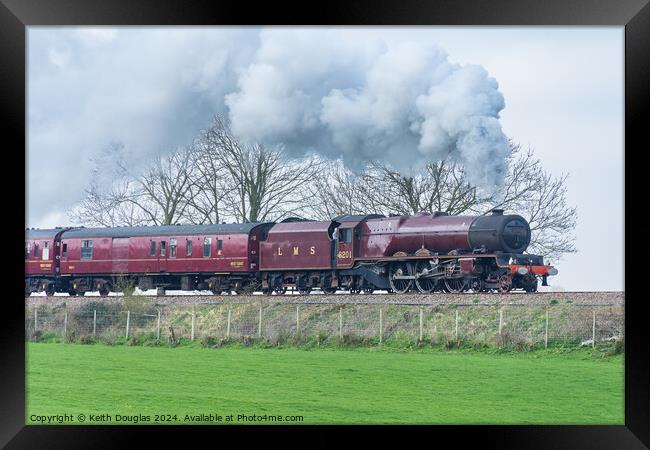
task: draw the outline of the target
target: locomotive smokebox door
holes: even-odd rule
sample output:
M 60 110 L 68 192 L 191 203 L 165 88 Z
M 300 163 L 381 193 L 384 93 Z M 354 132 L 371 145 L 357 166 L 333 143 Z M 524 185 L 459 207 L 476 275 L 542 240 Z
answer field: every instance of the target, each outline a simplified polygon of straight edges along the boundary
M 345 228 L 342 225 L 338 230 L 338 243 L 336 257 L 337 255 L 337 261 L 336 268 L 352 266 L 353 260 L 353 228 L 349 227 Z

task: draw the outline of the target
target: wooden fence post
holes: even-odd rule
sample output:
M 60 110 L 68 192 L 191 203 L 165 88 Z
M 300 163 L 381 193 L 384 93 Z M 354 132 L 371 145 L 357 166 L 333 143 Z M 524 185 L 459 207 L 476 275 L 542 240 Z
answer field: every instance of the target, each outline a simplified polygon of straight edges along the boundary
M 193 341 L 195 336 L 195 312 L 194 308 L 192 308 L 191 317 L 191 341 Z
M 300 336 L 300 330 L 299 313 L 299 305 L 296 305 L 296 336 Z
M 423 309 L 424 308 L 420 307 L 419 314 L 419 342 L 422 342 L 423 340 Z
M 548 346 L 548 331 L 549 321 L 549 317 L 548 306 L 546 309 L 545 332 L 545 348 L 549 347 Z
M 455 314 L 455 340 L 458 341 L 458 309 L 456 309 Z
M 379 310 L 379 343 L 382 343 L 383 331 L 383 311 L 381 307 Z
M 96 338 L 96 310 L 94 310 L 93 313 L 93 338 Z
M 342 326 L 343 322 L 342 315 L 342 307 L 340 307 L 339 310 L 339 337 L 341 341 L 343 339 Z
M 38 328 L 38 319 L 37 308 L 35 305 L 34 310 L 34 332 L 36 332 Z
M 130 311 L 127 311 L 127 315 L 126 330 L 126 339 L 128 340 L 129 335 L 130 319 Z
M 67 332 L 67 308 L 65 308 L 64 311 L 64 317 L 63 342 L 64 343 L 66 342 Z
M 262 312 L 263 308 L 261 302 L 260 305 L 259 314 L 258 333 L 258 337 L 261 338 L 262 336 Z
M 503 308 L 500 308 L 499 313 L 499 324 L 498 331 L 500 337 L 502 333 L 503 315 Z
M 593 312 L 592 325 L 592 349 L 595 348 L 595 334 L 596 316 L 596 311 L 594 308 Z
M 158 309 L 157 318 L 157 341 L 160 341 L 161 323 L 161 313 L 160 309 Z
M 231 309 L 229 305 L 228 309 L 227 320 L 227 329 L 226 338 L 229 339 L 230 337 L 231 319 Z

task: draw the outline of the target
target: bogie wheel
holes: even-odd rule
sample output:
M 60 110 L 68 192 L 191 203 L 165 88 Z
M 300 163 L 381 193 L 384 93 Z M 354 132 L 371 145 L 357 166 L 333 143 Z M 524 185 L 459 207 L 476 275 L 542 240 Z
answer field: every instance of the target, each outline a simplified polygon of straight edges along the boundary
M 368 286 L 370 287 L 364 287 L 363 290 L 364 294 L 372 294 L 374 291 L 374 287 Z
M 287 292 L 287 288 L 286 286 L 278 285 L 280 286 L 276 286 L 273 290 L 274 291 L 276 295 L 283 295 Z
M 71 288 L 68 292 L 69 296 L 71 297 L 75 297 L 79 294 L 78 293 L 76 290 L 72 289 Z
M 430 270 L 431 266 L 429 261 L 418 261 L 415 267 L 415 271 L 416 275 L 415 284 L 419 292 L 424 293 L 431 293 L 436 289 L 438 282 L 435 278 L 416 277 L 419 276 L 426 275 Z
M 53 283 L 50 283 L 46 285 L 44 290 L 46 295 L 47 296 L 49 297 L 54 296 L 55 292 L 55 287 Z
M 507 275 L 503 275 L 499 278 L 498 285 L 498 292 L 503 293 L 509 292 L 510 291 L 512 287 L 512 283 L 511 278 Z
M 483 279 L 479 278 L 473 278 L 470 283 L 469 287 L 474 293 L 478 293 L 484 291 L 485 287 L 485 283 Z
M 311 292 L 312 288 L 310 287 L 302 287 L 298 288 L 299 295 L 307 295 Z
M 445 279 L 444 284 L 447 292 L 452 293 L 459 293 L 465 290 L 467 286 L 467 284 L 465 280 L 461 278 L 453 278 L 451 279 Z
M 407 262 L 399 262 L 391 265 L 389 269 L 389 283 L 392 290 L 396 293 L 405 293 L 409 291 L 413 284 L 413 279 L 403 279 L 397 277 L 408 276 L 412 276 L 413 272 L 412 265 Z
M 533 276 L 528 280 L 525 286 L 525 291 L 530 293 L 535 292 L 537 292 L 538 288 L 538 282 L 537 278 Z
M 100 286 L 98 290 L 101 297 L 105 297 L 109 295 L 110 290 L 107 284 L 104 284 Z

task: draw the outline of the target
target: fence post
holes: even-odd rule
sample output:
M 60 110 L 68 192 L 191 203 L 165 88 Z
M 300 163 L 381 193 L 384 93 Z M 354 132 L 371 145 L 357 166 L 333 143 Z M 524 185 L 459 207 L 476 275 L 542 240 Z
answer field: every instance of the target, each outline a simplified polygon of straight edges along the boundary
M 499 311 L 499 324 L 498 331 L 500 337 L 502 333 L 503 315 L 503 307 L 501 307 Z
M 383 311 L 381 307 L 379 310 L 379 343 L 382 343 L 383 331 Z
M 160 309 L 158 309 L 157 318 L 157 341 L 160 341 L 161 323 L 161 313 Z
M 545 348 L 549 347 L 548 346 L 548 334 L 549 318 L 548 305 L 546 308 L 546 312 L 545 331 Z
M 423 340 L 423 309 L 424 308 L 420 307 L 419 314 L 419 342 L 422 342 Z
M 128 340 L 129 335 L 130 319 L 130 311 L 127 311 L 127 315 L 126 330 L 126 339 Z
M 36 332 L 38 328 L 38 321 L 37 306 L 35 306 L 34 309 L 34 332 Z
M 64 318 L 63 337 L 63 343 L 65 343 L 67 335 L 67 308 L 65 308 L 64 311 Z
M 299 305 L 296 305 L 296 335 L 299 336 L 300 336 L 300 331 L 299 312 Z
M 93 313 L 93 338 L 96 338 L 96 310 L 94 310 Z
M 458 309 L 456 309 L 455 314 L 455 339 L 458 343 Z
M 258 337 L 261 338 L 262 336 L 262 310 L 263 308 L 261 302 L 260 305 L 259 314 L 258 333 Z
M 229 339 L 230 337 L 231 319 L 231 309 L 229 305 L 228 309 L 227 320 L 227 329 L 226 338 Z
M 343 322 L 342 315 L 342 307 L 340 307 L 339 310 L 339 337 L 341 341 L 343 339 L 342 326 Z
M 192 308 L 191 319 L 191 341 L 193 341 L 195 336 L 195 312 L 194 308 Z
M 595 348 L 595 334 L 596 316 L 596 311 L 594 308 L 593 312 L 592 325 L 592 349 Z

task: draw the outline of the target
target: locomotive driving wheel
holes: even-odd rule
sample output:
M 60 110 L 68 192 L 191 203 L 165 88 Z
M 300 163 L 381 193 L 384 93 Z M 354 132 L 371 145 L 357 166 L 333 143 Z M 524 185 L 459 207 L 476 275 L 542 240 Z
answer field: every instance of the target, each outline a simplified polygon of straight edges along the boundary
M 445 279 L 444 284 L 447 292 L 452 293 L 459 293 L 467 289 L 467 284 L 465 280 L 461 278 L 453 278 L 451 279 Z
M 430 293 L 434 291 L 438 283 L 437 279 L 433 278 L 427 278 L 422 275 L 427 275 L 431 270 L 431 265 L 429 261 L 417 261 L 415 268 L 415 273 L 416 275 L 415 284 L 419 292 L 424 293 Z
M 413 276 L 413 269 L 411 264 L 407 262 L 392 263 L 389 269 L 389 283 L 392 290 L 396 293 L 404 293 L 409 291 L 413 284 L 413 278 L 408 278 L 406 279 L 401 277 Z

